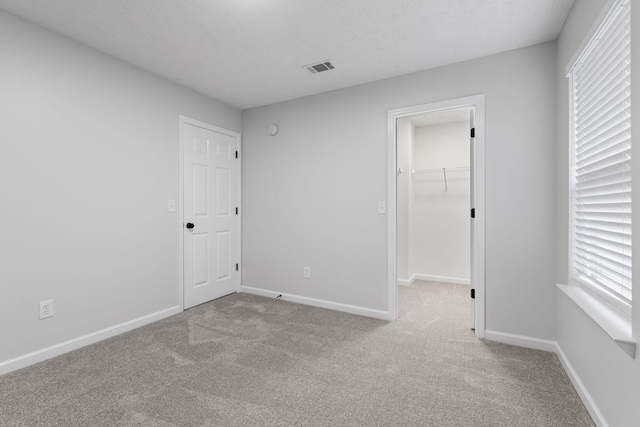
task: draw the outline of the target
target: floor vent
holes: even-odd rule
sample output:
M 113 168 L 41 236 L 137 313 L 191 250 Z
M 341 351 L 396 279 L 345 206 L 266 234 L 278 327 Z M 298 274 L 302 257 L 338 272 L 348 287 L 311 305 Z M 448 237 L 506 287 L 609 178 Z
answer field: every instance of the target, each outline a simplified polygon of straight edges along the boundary
M 327 61 L 323 61 L 325 62 L 316 63 L 318 64 L 307 65 L 303 67 L 302 68 L 306 69 L 309 73 L 314 74 L 334 69 L 334 65 L 331 62 Z

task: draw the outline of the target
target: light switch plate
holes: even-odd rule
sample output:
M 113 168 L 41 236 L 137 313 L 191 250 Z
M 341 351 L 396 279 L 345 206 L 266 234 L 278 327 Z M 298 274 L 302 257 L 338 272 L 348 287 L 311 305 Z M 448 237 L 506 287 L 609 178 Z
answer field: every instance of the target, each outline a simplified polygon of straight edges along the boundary
M 176 201 L 174 200 L 168 200 L 167 207 L 168 207 L 168 211 L 169 213 L 173 213 L 176 212 Z
M 386 208 L 386 202 L 384 201 L 378 201 L 378 214 L 386 214 L 387 209 Z

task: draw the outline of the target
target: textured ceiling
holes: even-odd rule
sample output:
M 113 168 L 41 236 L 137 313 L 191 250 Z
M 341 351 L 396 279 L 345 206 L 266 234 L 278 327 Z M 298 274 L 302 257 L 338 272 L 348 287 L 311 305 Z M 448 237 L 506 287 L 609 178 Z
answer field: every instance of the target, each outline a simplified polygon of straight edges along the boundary
M 187 0 L 0 0 L 1 8 L 88 45 L 241 109 L 267 104 L 418 71 L 552 40 L 557 37 L 574 0 Z M 300 67 L 329 59 L 337 69 L 312 76 Z

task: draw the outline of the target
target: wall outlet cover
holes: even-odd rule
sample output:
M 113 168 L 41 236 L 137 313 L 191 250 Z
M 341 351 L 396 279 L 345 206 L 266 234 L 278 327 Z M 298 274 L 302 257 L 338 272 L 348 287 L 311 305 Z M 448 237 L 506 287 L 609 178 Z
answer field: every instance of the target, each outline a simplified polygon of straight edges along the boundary
M 53 300 L 45 300 L 47 301 L 43 301 L 39 302 L 39 319 L 43 319 L 51 317 L 54 315 L 54 311 Z

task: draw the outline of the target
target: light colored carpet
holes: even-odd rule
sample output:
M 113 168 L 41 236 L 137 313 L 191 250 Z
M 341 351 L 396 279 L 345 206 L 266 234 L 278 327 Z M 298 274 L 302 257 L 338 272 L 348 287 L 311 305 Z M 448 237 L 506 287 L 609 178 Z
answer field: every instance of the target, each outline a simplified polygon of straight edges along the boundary
M 246 294 L 235 294 L 199 306 L 178 315 L 24 369 L 0 377 L 0 425 L 5 426 L 469 426 L 590 426 L 594 425 L 554 354 L 477 340 L 468 328 L 468 286 L 418 282 L 411 287 L 399 287 L 401 319 L 392 323 Z

